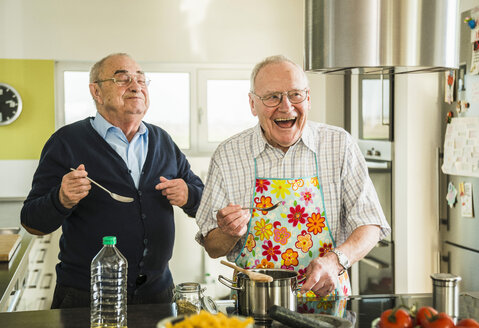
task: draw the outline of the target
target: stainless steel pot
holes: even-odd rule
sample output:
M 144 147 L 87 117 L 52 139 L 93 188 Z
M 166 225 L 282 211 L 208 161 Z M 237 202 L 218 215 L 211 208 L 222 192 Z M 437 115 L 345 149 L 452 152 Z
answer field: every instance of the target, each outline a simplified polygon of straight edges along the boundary
M 252 269 L 251 271 L 267 274 L 273 277 L 273 282 L 259 282 L 250 280 L 248 276 L 242 273 L 238 273 L 236 282 L 219 275 L 218 279 L 221 283 L 230 288 L 237 291 L 238 297 L 238 309 L 240 315 L 251 316 L 257 321 L 272 321 L 268 315 L 268 311 L 272 305 L 276 305 L 284 307 L 293 311 L 297 311 L 297 304 L 298 278 L 298 273 L 294 271 L 283 269 Z

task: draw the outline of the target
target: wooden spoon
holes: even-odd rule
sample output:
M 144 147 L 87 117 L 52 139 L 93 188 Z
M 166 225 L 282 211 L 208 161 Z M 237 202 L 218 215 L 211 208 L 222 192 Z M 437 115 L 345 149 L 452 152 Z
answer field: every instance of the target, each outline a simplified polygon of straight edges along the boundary
M 265 274 L 255 272 L 239 267 L 234 264 L 221 260 L 220 263 L 224 265 L 234 269 L 247 275 L 251 280 L 261 282 L 272 282 L 274 278 L 270 276 Z

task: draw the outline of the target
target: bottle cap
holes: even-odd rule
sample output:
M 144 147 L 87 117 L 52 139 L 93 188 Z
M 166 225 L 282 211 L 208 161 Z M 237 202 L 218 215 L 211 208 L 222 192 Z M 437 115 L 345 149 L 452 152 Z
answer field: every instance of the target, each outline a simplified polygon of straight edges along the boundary
M 103 238 L 103 245 L 116 245 L 116 236 L 106 236 L 104 237 Z

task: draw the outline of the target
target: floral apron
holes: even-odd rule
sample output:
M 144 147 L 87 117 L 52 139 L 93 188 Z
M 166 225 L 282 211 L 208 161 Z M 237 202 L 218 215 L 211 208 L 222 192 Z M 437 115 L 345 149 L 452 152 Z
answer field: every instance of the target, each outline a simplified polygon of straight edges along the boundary
M 255 190 L 251 206 L 262 208 L 271 206 L 279 201 L 283 204 L 271 212 L 253 210 L 248 226 L 248 235 L 244 246 L 240 254 L 235 261 L 238 266 L 246 268 L 279 268 L 293 270 L 299 273 L 298 280 L 303 277 L 310 262 L 317 257 L 322 257 L 336 245 L 329 227 L 324 204 L 323 191 L 318 176 L 294 179 L 284 179 L 258 178 L 255 159 Z M 298 293 L 298 311 L 326 313 L 343 316 L 346 299 L 336 302 L 337 296 L 349 296 L 351 289 L 347 271 L 338 278 L 335 290 L 324 298 L 317 298 L 313 292 L 309 291 L 304 295 Z M 319 172 L 316 155 L 315 156 L 317 173 Z M 315 297 L 315 301 L 310 300 Z

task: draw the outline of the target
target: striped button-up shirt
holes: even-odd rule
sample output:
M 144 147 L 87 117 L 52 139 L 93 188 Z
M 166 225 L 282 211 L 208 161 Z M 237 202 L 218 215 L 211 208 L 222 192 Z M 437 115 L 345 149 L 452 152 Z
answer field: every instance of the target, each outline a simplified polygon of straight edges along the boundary
M 271 146 L 264 137 L 260 125 L 246 130 L 226 140 L 217 148 L 212 157 L 200 206 L 195 218 L 200 229 L 195 239 L 202 244 L 202 237 L 217 227 L 216 210 L 223 208 L 232 203 L 246 207 L 251 205 L 255 186 L 255 159 L 257 177 L 284 179 L 295 179 L 318 175 L 323 191 L 327 219 L 336 245 L 341 245 L 357 227 L 364 225 L 377 225 L 381 227 L 380 239 L 386 237 L 391 230 L 386 220 L 373 185 L 369 177 L 365 160 L 352 136 L 341 128 L 308 121 L 303 131 L 301 138 L 285 152 Z M 228 260 L 233 261 L 239 254 L 244 244 L 246 233 L 227 256 Z

